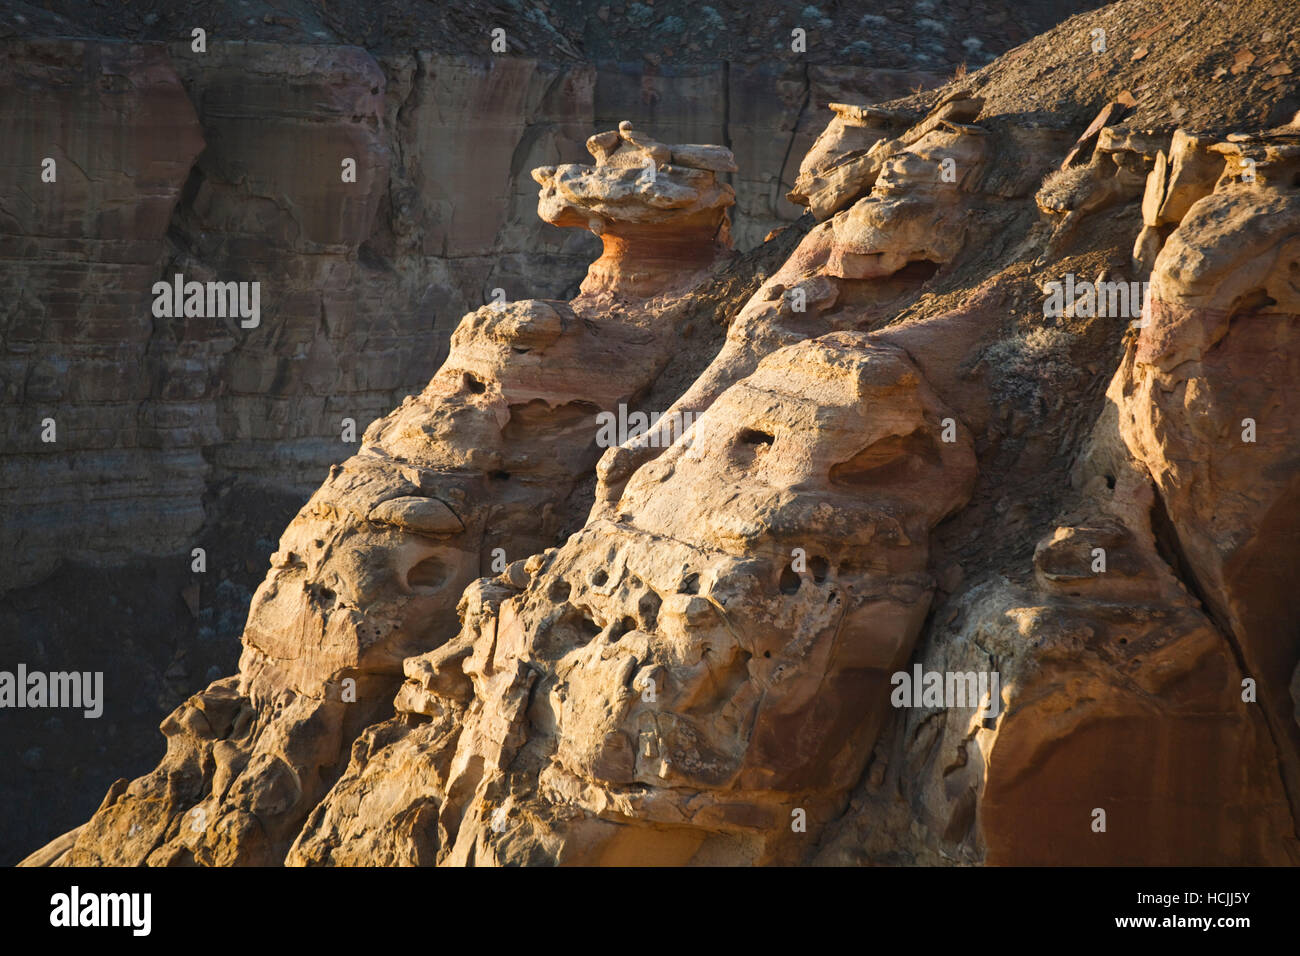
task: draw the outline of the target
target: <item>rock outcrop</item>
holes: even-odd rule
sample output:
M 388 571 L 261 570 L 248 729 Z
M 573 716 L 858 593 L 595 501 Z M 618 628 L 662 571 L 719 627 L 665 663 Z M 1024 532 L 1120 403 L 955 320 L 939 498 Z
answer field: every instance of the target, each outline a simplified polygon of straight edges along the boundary
M 729 209 L 735 202 L 734 189 L 718 180 L 719 174 L 738 171 L 731 151 L 722 147 L 693 145 L 668 146 L 639 133 L 625 120 L 618 129 L 590 137 L 586 146 L 596 160 L 594 168 L 575 164 L 535 169 L 532 177 L 542 186 L 538 214 L 553 225 L 586 228 L 603 241 L 603 256 L 590 266 L 581 288 L 582 293 L 608 292 L 643 297 L 661 293 L 708 266 L 731 248 Z
M 1300 655 L 1294 589 L 1296 427 L 1285 387 L 1300 356 L 1290 340 L 1296 305 L 1291 283 L 1296 131 L 1291 126 L 1226 139 L 1178 130 L 1155 145 L 1149 133 L 1135 152 L 1155 160 L 1145 185 L 1142 232 L 1157 244 L 1148 296 L 1125 315 L 1133 326 L 1103 409 L 1070 474 L 1072 493 L 1033 552 L 1033 577 L 989 580 L 963 594 L 922 655 L 923 669 L 947 673 L 997 669 L 1004 692 L 1004 714 L 995 722 L 971 720 L 967 711 L 931 707 L 908 714 L 861 795 L 859 820 L 842 822 L 821 855 L 827 861 L 861 858 L 858 840 L 884 856 L 1026 865 L 1061 863 L 1147 865 L 1295 864 L 1300 858 L 1296 835 L 1298 730 L 1294 676 Z M 930 836 L 903 845 L 862 832 L 868 821 L 899 818 L 890 783 Z M 1103 127 L 1095 150 L 1111 154 L 1134 138 L 1126 129 Z M 1089 216 L 1139 195 L 1130 183 L 1121 195 L 1079 210 Z M 1093 311 L 1075 304 L 1071 314 L 1106 315 L 1100 286 Z M 1062 237 L 1059 227 L 1046 241 L 1048 259 Z
M 889 674 L 906 661 L 929 608 L 928 535 L 936 523 L 964 502 L 975 467 L 968 436 L 941 441 L 946 410 L 902 351 L 844 334 L 781 349 L 721 396 L 680 441 L 634 476 L 620 498 L 617 518 L 592 521 L 562 547 L 531 558 L 520 571 L 474 585 L 466 594 L 462 635 L 435 651 L 409 661 L 397 717 L 362 738 L 347 773 L 312 815 L 287 862 L 493 863 L 792 862 L 801 856 L 792 814 L 824 818 L 839 807 L 862 767 L 885 713 Z M 410 782 L 396 790 L 383 784 L 392 776 Z
M 287 530 L 249 615 L 239 676 L 215 682 L 164 722 L 169 754 L 152 775 L 115 784 L 90 822 L 29 857 L 28 864 L 472 865 L 477 864 L 1294 864 L 1300 861 L 1300 607 L 1296 603 L 1298 408 L 1287 386 L 1300 370 L 1296 87 L 1282 61 L 1300 51 L 1300 10 L 1270 1 L 1232 30 L 1254 30 L 1247 60 L 1212 3 L 1126 0 L 1068 23 L 944 89 L 877 106 L 840 106 L 803 164 L 793 193 L 817 219 L 735 305 L 719 311 L 711 292 L 738 260 L 726 248 L 732 154 L 722 147 L 664 145 L 629 123 L 587 141 L 595 165 L 544 164 L 535 171 L 542 219 L 599 234 L 605 246 L 573 300 L 502 301 L 467 314 L 429 386 L 368 429 L 360 453 L 336 468 Z M 1111 37 L 1093 72 L 1056 69 L 1062 49 L 1086 50 L 1094 28 Z M 611 442 L 601 424 L 633 410 L 642 424 Z M 1176 78 L 1188 70 L 1208 86 L 1189 104 Z
M 594 289 L 569 303 L 535 300 L 487 305 L 465 317 L 453 336 L 449 357 L 425 390 L 367 429 L 360 453 L 337 467 L 286 530 L 248 616 L 239 676 L 213 684 L 163 722 L 169 754 L 155 773 L 118 788 L 62 859 L 70 863 L 141 863 L 265 864 L 280 861 L 309 811 L 338 774 L 360 730 L 388 712 L 404 660 L 453 636 L 461 591 L 496 563 L 519 572 L 525 558 L 548 547 L 574 522 L 575 489 L 596 465 L 600 414 L 622 414 L 652 387 L 693 318 L 686 294 L 710 276 L 696 261 L 672 274 L 675 301 L 645 297 L 641 275 L 627 277 L 599 259 L 585 284 Z M 693 231 L 700 211 L 690 204 L 663 210 L 654 200 L 677 194 L 669 173 L 641 199 L 601 207 L 612 232 L 642 224 L 648 213 L 669 233 L 677 216 Z M 695 162 L 731 163 L 726 149 L 693 146 Z M 729 191 L 713 187 L 714 212 L 724 218 Z M 579 182 L 601 176 L 602 167 L 568 168 Z M 651 141 L 626 127 L 621 135 Z
M 1300 731 L 1290 687 L 1300 659 L 1300 599 L 1294 584 L 1300 577 L 1300 504 L 1300 411 L 1290 394 L 1300 366 L 1297 324 L 1300 320 L 1300 244 L 1294 236 L 1300 217 L 1300 127 L 1292 126 L 1253 137 L 1238 136 L 1209 148 L 1225 160 L 1216 184 L 1200 178 L 1206 196 L 1194 200 L 1188 176 L 1171 177 L 1164 207 L 1167 220 L 1182 212 L 1156 259 L 1143 326 L 1116 379 L 1112 391 L 1125 444 L 1152 476 L 1162 501 L 1170 546 L 1189 581 L 1230 643 L 1236 663 L 1257 686 L 1258 707 L 1267 718 L 1295 812 L 1300 816 Z

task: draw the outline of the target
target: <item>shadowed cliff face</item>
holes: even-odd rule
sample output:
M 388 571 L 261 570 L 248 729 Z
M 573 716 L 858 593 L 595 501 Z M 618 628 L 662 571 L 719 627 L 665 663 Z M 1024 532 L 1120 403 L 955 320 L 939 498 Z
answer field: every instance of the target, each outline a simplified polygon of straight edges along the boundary
M 950 87 L 876 107 L 842 104 L 803 161 L 791 194 L 819 223 L 767 242 L 782 253 L 737 296 L 725 277 L 758 261 L 728 251 L 732 155 L 726 147 L 662 143 L 629 122 L 586 141 L 595 164 L 542 163 L 535 171 L 542 219 L 600 235 L 603 245 L 574 299 L 504 301 L 469 312 L 452 335 L 447 359 L 423 391 L 367 429 L 360 452 L 335 468 L 284 534 L 245 626 L 240 672 L 194 696 L 163 723 L 169 751 L 153 774 L 115 784 L 90 821 L 29 857 L 28 864 L 231 864 L 1296 863 L 1300 752 L 1294 550 L 1294 377 L 1296 126 L 1268 121 L 1297 95 L 1287 74 L 1266 67 L 1296 52 L 1300 13 L 1286 4 L 1260 4 L 1255 76 L 1227 70 L 1191 108 L 1169 75 L 1233 60 L 1238 35 L 1225 36 L 1212 4 L 1129 1 L 1076 20 Z M 1096 27 L 1112 38 L 1092 73 L 1050 71 L 1063 49 L 1085 51 Z M 600 423 L 631 408 L 655 424 L 609 448 Z M 1164 28 L 1185 40 L 1136 57 L 1131 50 Z M 968 674 L 978 693 L 950 694 Z M 894 693 L 914 673 L 917 693 Z

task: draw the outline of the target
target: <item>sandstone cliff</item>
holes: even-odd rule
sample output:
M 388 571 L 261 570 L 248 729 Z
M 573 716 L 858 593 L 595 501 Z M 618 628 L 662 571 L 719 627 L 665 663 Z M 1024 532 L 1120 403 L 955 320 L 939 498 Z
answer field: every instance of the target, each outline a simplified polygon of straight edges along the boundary
M 0 239 L 7 249 L 0 312 L 0 658 L 103 670 L 113 698 L 132 701 L 72 740 L 59 740 L 60 723 L 14 714 L 0 756 L 24 771 L 0 782 L 0 798 L 14 813 L 0 840 L 0 860 L 17 859 L 27 846 L 93 809 L 69 778 L 106 785 L 115 770 L 151 767 L 162 753 L 149 729 L 193 692 L 234 667 L 252 596 L 282 528 L 333 465 L 352 455 L 366 426 L 423 385 L 444 359 L 459 317 L 494 298 L 571 297 L 602 243 L 587 230 L 557 229 L 537 217 L 530 169 L 583 162 L 585 138 L 627 119 L 672 143 L 723 143 L 747 159 L 720 179 L 736 193 L 728 214 L 734 246 L 746 252 L 803 211 L 786 197 L 829 101 L 877 101 L 936 84 L 961 63 L 980 64 L 1064 15 L 1049 4 L 983 0 L 923 24 L 904 6 L 866 15 L 794 2 L 624 3 L 330 2 L 310 0 L 101 5 L 72 0 L 12 1 L 0 8 L 0 114 L 6 122 L 0 160 L 15 188 L 0 199 Z M 259 281 L 262 295 L 259 326 L 248 329 L 232 318 L 153 317 L 150 287 L 182 273 L 188 281 Z M 803 52 L 790 49 L 794 24 L 807 33 Z M 44 159 L 56 162 L 57 183 L 41 182 Z M 495 28 L 506 30 L 505 50 L 491 49 Z M 45 419 L 55 420 L 56 440 L 43 441 Z M 193 548 L 204 549 L 203 571 L 193 570 Z
M 1300 11 L 1271 1 L 1226 22 L 1218 3 L 1126 0 L 1070 21 L 946 87 L 880 105 L 838 102 L 790 188 L 811 215 L 744 257 L 729 249 L 739 190 L 721 179 L 745 158 L 722 146 L 665 143 L 632 121 L 587 140 L 593 163 L 544 163 L 535 170 L 541 219 L 602 239 L 576 298 L 503 301 L 468 313 L 429 385 L 367 429 L 359 453 L 335 468 L 285 532 L 246 622 L 239 672 L 192 697 L 162 724 L 169 752 L 152 774 L 115 783 L 91 820 L 28 858 L 28 864 L 699 864 L 810 863 L 1247 864 L 1300 862 L 1300 609 L 1297 592 L 1295 345 L 1300 94 L 1288 65 L 1300 51 Z M 890 684 L 914 666 L 919 673 L 997 675 L 983 699 L 897 701 Z M 602 450 L 598 422 L 628 410 L 661 414 L 649 430 Z

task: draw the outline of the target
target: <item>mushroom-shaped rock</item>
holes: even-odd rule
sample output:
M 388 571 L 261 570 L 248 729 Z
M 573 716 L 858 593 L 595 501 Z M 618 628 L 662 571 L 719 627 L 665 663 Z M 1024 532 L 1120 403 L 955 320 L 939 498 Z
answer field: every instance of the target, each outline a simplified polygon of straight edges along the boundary
M 736 200 L 731 186 L 718 180 L 719 174 L 737 171 L 731 150 L 718 146 L 692 144 L 671 146 L 656 141 L 624 121 L 617 130 L 596 134 L 586 142 L 596 165 L 570 164 L 535 168 L 531 175 L 540 184 L 539 217 L 555 225 L 587 229 L 601 237 L 605 252 L 590 268 L 580 290 L 585 293 L 609 292 L 640 297 L 656 295 L 695 275 L 730 249 L 730 225 L 727 210 Z

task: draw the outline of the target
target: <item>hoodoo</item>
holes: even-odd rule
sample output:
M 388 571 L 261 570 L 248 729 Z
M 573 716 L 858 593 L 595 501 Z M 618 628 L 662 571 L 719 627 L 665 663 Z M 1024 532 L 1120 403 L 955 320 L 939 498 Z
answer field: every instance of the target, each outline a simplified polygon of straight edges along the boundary
M 580 289 L 585 293 L 607 292 L 638 297 L 656 295 L 690 280 L 731 249 L 730 224 L 727 209 L 735 203 L 734 188 L 718 180 L 718 174 L 738 171 L 731 151 L 721 146 L 665 145 L 622 122 L 619 129 L 591 136 L 586 146 L 596 161 L 595 167 L 575 164 L 534 169 L 532 176 L 542 186 L 538 214 L 553 225 L 588 228 L 603 240 L 603 255 L 591 265 Z

